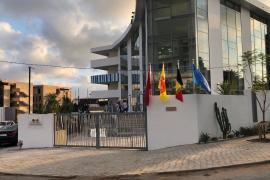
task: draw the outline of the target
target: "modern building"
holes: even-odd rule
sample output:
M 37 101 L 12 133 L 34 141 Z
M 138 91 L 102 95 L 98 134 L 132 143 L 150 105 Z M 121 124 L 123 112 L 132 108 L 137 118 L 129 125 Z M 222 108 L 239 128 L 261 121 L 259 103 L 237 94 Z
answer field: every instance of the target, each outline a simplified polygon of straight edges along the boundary
M 10 81 L 10 107 L 15 107 L 17 111 L 17 114 L 20 114 L 29 113 L 29 85 L 28 83 L 20 82 L 14 82 Z M 30 87 L 30 113 L 34 112 L 33 111 L 33 84 L 31 84 Z
M 151 65 L 153 77 L 153 95 L 159 95 L 158 87 L 159 75 L 163 62 L 165 66 L 167 90 L 168 95 L 173 95 L 175 90 L 175 80 L 177 63 L 179 62 L 184 84 L 184 93 L 189 94 L 201 94 L 206 93 L 193 87 L 192 80 L 192 71 L 191 69 L 193 62 L 205 76 L 211 86 L 212 94 L 217 94 L 217 84 L 227 81 L 231 81 L 237 85 L 237 93 L 242 94 L 245 90 L 249 88 L 248 82 L 250 82 L 249 76 L 241 71 L 242 56 L 243 52 L 254 50 L 268 54 L 270 53 L 270 28 L 270 7 L 257 0 L 142 0 L 136 0 L 136 8 L 131 23 L 123 35 L 111 45 L 94 48 L 91 51 L 96 54 L 102 55 L 107 58 L 95 60 L 91 62 L 92 68 L 105 70 L 109 73 L 102 75 L 96 75 L 91 77 L 92 83 L 108 85 L 108 91 L 100 91 L 92 92 L 92 98 L 105 98 L 117 100 L 121 99 L 128 101 L 130 110 L 135 110 L 138 104 L 143 108 L 143 97 L 147 71 Z M 253 70 L 257 78 L 264 79 L 270 70 L 268 64 L 262 63 L 257 63 Z
M 0 81 L 0 107 L 3 107 L 6 120 L 17 121 L 17 114 L 20 114 L 29 113 L 29 85 L 28 83 L 12 81 Z M 30 99 L 30 111 L 32 114 L 33 110 L 33 86 L 31 83 L 31 89 L 30 94 L 31 92 Z
M 37 111 L 41 109 L 45 103 L 46 99 L 46 96 L 50 94 L 54 94 L 57 95 L 57 100 L 60 101 L 61 101 L 63 97 L 68 97 L 70 100 L 72 97 L 71 92 L 71 88 L 61 87 L 57 86 L 45 85 L 36 85 L 32 88 L 34 89 L 33 100 L 34 111 Z

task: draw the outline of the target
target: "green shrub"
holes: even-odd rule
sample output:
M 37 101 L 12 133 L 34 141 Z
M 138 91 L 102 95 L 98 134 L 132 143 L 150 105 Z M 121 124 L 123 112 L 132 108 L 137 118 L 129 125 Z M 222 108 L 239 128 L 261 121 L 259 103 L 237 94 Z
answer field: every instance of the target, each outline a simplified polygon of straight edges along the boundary
M 258 130 L 256 126 L 252 126 L 254 127 L 240 127 L 239 131 L 240 133 L 240 135 L 247 136 L 251 136 L 258 135 Z
M 240 137 L 240 135 L 241 135 L 239 130 L 233 130 L 232 132 L 235 138 L 236 137 Z
M 203 132 L 200 134 L 199 143 L 206 143 L 204 144 L 208 143 L 208 142 L 210 138 L 211 137 L 207 134 L 209 133 L 203 133 Z
M 234 138 L 234 134 L 229 134 L 227 137 L 230 139 Z
M 212 136 L 211 141 L 215 142 L 219 140 L 218 139 L 217 137 L 213 137 Z

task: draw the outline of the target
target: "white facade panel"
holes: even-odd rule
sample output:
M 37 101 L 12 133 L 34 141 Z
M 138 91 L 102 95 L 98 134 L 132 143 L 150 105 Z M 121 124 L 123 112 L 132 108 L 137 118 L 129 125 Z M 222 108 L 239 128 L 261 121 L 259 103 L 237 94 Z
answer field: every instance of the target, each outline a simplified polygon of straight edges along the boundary
M 130 38 L 127 43 L 127 56 L 128 72 L 128 107 L 129 111 L 132 111 L 132 88 L 133 90 L 132 83 L 132 42 Z
M 222 42 L 221 19 L 220 4 L 220 0 L 208 0 L 208 8 L 209 28 L 209 42 L 210 54 L 211 84 L 211 88 L 212 94 L 217 94 L 216 91 L 217 84 L 223 82 L 223 69 L 220 67 L 223 67 L 222 54 Z
M 118 57 L 105 58 L 105 59 L 92 60 L 91 63 L 91 68 L 100 69 L 102 69 L 102 67 L 114 66 L 118 66 L 120 63 L 120 56 L 116 56 Z
M 250 11 L 247 9 L 242 7 L 241 10 L 241 17 L 242 35 L 242 45 L 243 53 L 252 50 L 251 33 L 251 28 L 250 15 Z M 250 73 L 248 69 L 247 71 L 246 69 L 244 78 L 245 76 L 244 82 L 245 90 L 249 89 L 250 87 L 250 83 L 252 82 L 250 77 Z

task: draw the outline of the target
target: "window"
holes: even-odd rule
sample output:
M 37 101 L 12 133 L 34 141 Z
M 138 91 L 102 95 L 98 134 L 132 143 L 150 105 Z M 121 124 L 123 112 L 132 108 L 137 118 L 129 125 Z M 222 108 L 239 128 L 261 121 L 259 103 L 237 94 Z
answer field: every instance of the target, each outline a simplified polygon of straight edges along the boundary
M 223 63 L 223 67 L 224 81 L 232 83 L 237 85 L 237 92 L 233 92 L 236 93 L 240 94 L 243 92 L 244 84 L 243 74 L 241 71 L 240 67 L 238 65 L 242 63 L 242 51 L 241 28 L 241 23 L 240 14 L 237 9 L 235 5 L 229 1 L 222 1 L 221 10 L 221 21 L 222 35 Z
M 206 78 L 209 84 L 211 83 L 210 80 L 210 74 L 209 51 L 209 37 L 208 32 L 209 34 L 208 19 L 208 5 L 207 0 L 197 0 L 197 7 L 196 5 L 197 15 L 196 19 L 197 21 L 197 41 L 198 55 L 198 59 L 196 63 L 197 66 Z M 206 93 L 203 91 L 199 93 Z
M 256 50 L 259 53 L 266 53 L 266 49 L 265 48 L 266 42 L 265 38 L 267 34 L 267 25 L 263 22 L 265 21 L 254 15 L 251 16 L 254 16 L 250 19 L 251 25 L 251 32 L 252 46 L 252 50 Z M 262 62 L 260 63 L 256 63 L 253 68 L 254 77 L 261 80 L 266 80 L 267 73 L 266 62 Z

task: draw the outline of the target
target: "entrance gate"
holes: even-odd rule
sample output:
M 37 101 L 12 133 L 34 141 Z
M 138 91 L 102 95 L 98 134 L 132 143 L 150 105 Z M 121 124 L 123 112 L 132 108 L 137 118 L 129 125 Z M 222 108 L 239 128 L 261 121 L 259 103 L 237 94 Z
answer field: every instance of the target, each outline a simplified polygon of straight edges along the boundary
M 144 112 L 140 113 L 99 113 L 77 114 L 59 114 L 55 115 L 54 121 L 55 123 L 54 127 L 55 131 L 54 136 L 54 142 L 55 146 L 69 146 L 105 148 L 118 148 L 141 149 L 147 149 L 146 126 L 146 115 Z

